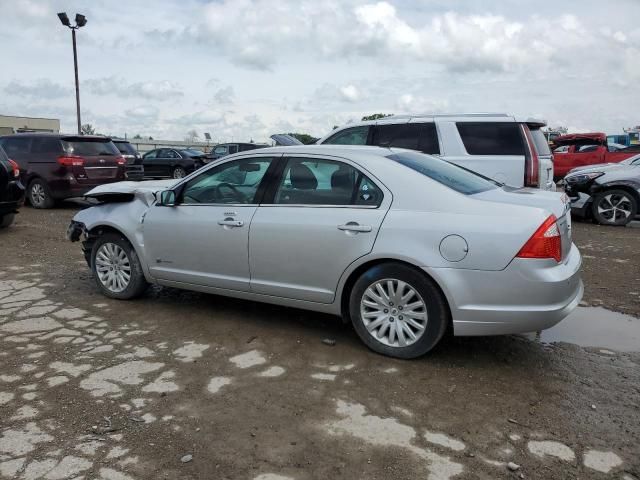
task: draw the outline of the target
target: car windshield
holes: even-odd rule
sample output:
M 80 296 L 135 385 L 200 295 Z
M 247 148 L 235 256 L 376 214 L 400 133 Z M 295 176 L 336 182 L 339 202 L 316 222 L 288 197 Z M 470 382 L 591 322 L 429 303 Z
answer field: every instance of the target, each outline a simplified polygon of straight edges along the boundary
M 446 186 L 458 192 L 466 195 L 470 195 L 486 191 L 497 188 L 499 184 L 476 173 L 443 160 L 435 157 L 414 152 L 401 152 L 386 157 L 401 164 Z
M 205 154 L 202 152 L 197 150 L 191 149 L 185 149 L 187 150 L 182 150 L 181 152 L 189 156 L 202 156 Z
M 640 155 L 636 155 L 626 159 L 619 163 L 622 163 L 620 164 L 632 165 L 636 165 L 640 166 Z
M 63 140 L 62 142 L 65 150 L 68 154 L 86 156 L 109 155 L 120 155 L 120 153 L 112 141 L 100 139 L 100 140 L 75 140 Z

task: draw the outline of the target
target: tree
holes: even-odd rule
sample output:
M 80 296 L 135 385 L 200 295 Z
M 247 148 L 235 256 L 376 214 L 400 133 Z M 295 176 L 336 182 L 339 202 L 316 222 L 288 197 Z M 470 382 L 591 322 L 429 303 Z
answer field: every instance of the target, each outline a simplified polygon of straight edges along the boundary
M 371 115 L 365 116 L 362 117 L 362 121 L 375 120 L 387 117 L 394 115 L 392 114 L 376 113 Z
M 187 142 L 195 142 L 199 137 L 199 135 L 196 130 L 191 130 L 187 132 L 187 135 L 184 140 Z
M 131 138 L 135 139 L 142 139 L 142 136 L 139 134 L 137 134 L 133 137 Z
M 85 135 L 91 135 L 95 134 L 95 130 L 93 126 L 91 124 L 87 123 L 88 124 L 83 124 L 81 127 L 81 133 Z
M 317 138 L 305 133 L 289 133 L 286 135 L 289 135 L 297 139 L 301 142 L 306 145 L 313 144 L 319 139 Z

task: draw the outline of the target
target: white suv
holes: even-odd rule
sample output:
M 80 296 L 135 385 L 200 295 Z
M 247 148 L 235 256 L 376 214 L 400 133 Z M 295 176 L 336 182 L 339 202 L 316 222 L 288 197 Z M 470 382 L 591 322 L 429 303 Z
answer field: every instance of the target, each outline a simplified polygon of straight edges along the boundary
M 376 120 L 348 124 L 338 128 L 319 140 L 317 144 L 372 145 L 413 149 L 437 156 L 505 184 L 516 187 L 532 187 L 555 191 L 553 179 L 553 158 L 546 139 L 541 129 L 547 122 L 533 119 L 521 120 L 506 114 L 471 113 L 467 114 L 413 115 L 395 115 Z

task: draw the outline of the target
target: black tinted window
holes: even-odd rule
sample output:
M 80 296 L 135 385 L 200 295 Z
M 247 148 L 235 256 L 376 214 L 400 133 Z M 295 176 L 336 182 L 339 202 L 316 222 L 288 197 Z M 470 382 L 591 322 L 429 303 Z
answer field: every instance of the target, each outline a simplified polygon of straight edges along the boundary
M 497 185 L 493 182 L 468 170 L 438 158 L 422 154 L 409 152 L 404 152 L 391 155 L 387 157 L 454 190 L 467 195 L 478 193 L 492 189 L 497 188 Z
M 440 154 L 437 132 L 434 123 L 408 123 L 406 124 L 392 124 L 380 125 L 375 127 L 372 139 L 372 145 L 412 149 L 431 154 Z
M 129 143 L 127 142 L 113 142 L 116 146 L 120 153 L 128 155 L 136 155 L 137 153 L 136 149 Z
M 296 158 L 290 158 L 287 163 L 282 180 L 275 197 L 275 204 L 306 205 L 362 205 L 377 206 L 381 203 L 383 195 L 381 190 L 370 180 L 360 172 L 348 164 L 331 160 Z
M 525 155 L 524 143 L 519 124 L 515 123 L 474 122 L 458 122 L 457 127 L 467 152 L 471 155 Z
M 111 141 L 99 140 L 86 140 L 75 139 L 71 140 L 63 140 L 62 143 L 67 153 L 73 155 L 87 156 L 108 155 L 120 155 L 119 151 Z
M 370 126 L 360 126 L 358 127 L 349 128 L 337 133 L 322 143 L 326 144 L 347 145 L 366 145 Z
M 6 139 L 3 144 L 4 149 L 9 157 L 13 157 L 17 155 L 29 154 L 30 140 L 28 137 L 19 138 L 21 137 L 12 137 Z
M 540 128 L 530 129 L 530 130 L 534 143 L 536 150 L 539 155 L 550 155 L 551 153 L 547 139 L 543 132 Z
M 34 138 L 32 142 L 31 152 L 35 154 L 44 154 L 46 153 L 53 154 L 62 153 L 62 147 L 59 139 L 55 138 L 39 137 L 41 138 Z

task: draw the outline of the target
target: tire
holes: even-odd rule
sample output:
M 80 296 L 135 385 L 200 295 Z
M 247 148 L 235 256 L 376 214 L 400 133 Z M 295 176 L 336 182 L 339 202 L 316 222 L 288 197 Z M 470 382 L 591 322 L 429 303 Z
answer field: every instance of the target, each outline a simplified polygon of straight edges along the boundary
M 5 214 L 4 216 L 0 217 L 0 229 L 3 229 L 9 227 L 13 222 L 15 218 L 15 214 L 11 213 L 12 214 Z
M 634 219 L 638 211 L 638 203 L 636 199 L 632 194 L 625 190 L 619 189 L 611 189 L 598 193 L 593 200 L 592 211 L 594 219 L 601 225 L 624 226 Z
M 186 170 L 182 167 L 181 166 L 177 166 L 173 168 L 172 173 L 172 178 L 176 179 L 180 179 L 185 177 L 187 174 Z
M 50 188 L 46 182 L 37 178 L 30 182 L 28 189 L 28 196 L 29 202 L 33 208 L 42 209 L 49 209 L 54 206 L 55 202 L 52 196 Z
M 373 267 L 364 273 L 355 283 L 350 294 L 349 309 L 351 319 L 358 336 L 371 350 L 384 355 L 405 359 L 411 359 L 424 355 L 435 347 L 444 335 L 450 322 L 450 314 L 446 299 L 433 281 L 425 275 L 413 268 L 399 263 L 385 263 Z M 389 294 L 389 286 L 393 287 L 393 293 L 402 295 L 404 299 Z M 387 295 L 387 299 L 380 295 L 379 286 Z M 408 305 L 413 305 L 411 312 L 405 309 Z M 399 339 L 401 330 L 405 345 Z M 382 301 L 376 303 L 376 297 Z M 415 304 L 421 302 L 421 307 Z M 395 332 L 391 333 L 395 325 Z M 415 337 L 413 340 L 409 332 Z M 397 291 L 402 287 L 402 292 Z
M 111 298 L 126 300 L 138 297 L 144 293 L 148 286 L 138 257 L 134 249 L 126 238 L 119 234 L 110 232 L 102 235 L 94 242 L 91 252 L 91 269 L 97 285 L 104 295 Z

